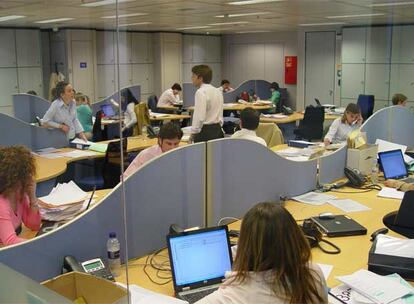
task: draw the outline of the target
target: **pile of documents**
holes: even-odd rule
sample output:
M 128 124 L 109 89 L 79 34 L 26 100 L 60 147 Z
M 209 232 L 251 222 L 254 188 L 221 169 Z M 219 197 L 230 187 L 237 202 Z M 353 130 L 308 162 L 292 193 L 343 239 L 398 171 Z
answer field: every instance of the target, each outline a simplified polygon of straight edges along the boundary
M 59 184 L 53 188 L 49 195 L 39 198 L 39 207 L 42 219 L 52 221 L 62 221 L 71 219 L 86 209 L 90 196 L 89 194 L 81 189 L 72 181 L 68 183 Z

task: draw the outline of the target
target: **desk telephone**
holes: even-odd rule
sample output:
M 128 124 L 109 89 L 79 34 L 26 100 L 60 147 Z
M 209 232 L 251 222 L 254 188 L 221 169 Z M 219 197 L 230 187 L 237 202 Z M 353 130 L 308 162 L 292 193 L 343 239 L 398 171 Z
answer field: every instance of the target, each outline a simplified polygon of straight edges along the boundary
M 115 280 L 106 262 L 102 259 L 98 257 L 93 259 L 82 262 L 78 262 L 76 258 L 72 256 L 65 256 L 64 259 L 62 272 L 70 272 L 72 271 L 83 272 L 94 275 L 101 278 L 107 279 L 111 281 L 115 281 Z

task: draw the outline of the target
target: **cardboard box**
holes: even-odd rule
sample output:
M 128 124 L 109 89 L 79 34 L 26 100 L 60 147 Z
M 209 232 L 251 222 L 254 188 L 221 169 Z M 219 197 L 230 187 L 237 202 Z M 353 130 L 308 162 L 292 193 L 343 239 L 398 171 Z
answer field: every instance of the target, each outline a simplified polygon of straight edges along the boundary
M 87 304 L 110 303 L 127 303 L 127 290 L 108 280 L 99 278 L 89 274 L 77 272 L 69 272 L 42 283 L 42 285 L 50 289 L 72 301 L 75 301 L 78 297 L 83 297 Z
M 378 150 L 378 145 L 370 145 L 368 144 L 358 149 L 348 149 L 347 154 L 347 167 L 359 170 L 362 174 L 366 175 L 370 175 L 372 168 L 374 159 L 376 162 Z

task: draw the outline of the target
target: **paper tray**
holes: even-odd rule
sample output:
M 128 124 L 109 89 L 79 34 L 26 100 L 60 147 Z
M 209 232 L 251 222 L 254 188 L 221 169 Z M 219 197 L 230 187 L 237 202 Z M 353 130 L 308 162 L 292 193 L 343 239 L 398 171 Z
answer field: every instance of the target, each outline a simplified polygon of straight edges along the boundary
M 403 278 L 410 281 L 414 281 L 414 259 L 412 258 L 402 257 L 380 254 L 375 253 L 376 240 L 371 247 L 369 252 L 368 263 L 368 270 L 369 270 L 381 275 L 386 275 L 394 273 L 398 273 Z

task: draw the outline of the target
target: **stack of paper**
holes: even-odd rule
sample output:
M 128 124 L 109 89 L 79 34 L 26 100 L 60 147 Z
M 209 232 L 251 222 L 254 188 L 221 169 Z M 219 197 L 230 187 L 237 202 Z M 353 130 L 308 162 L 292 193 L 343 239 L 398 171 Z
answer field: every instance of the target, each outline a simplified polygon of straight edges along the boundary
M 378 192 L 377 196 L 387 198 L 403 199 L 405 193 L 394 188 L 384 187 Z
M 67 220 L 72 218 L 76 215 L 84 210 L 87 206 L 89 199 L 89 194 L 80 189 L 72 180 L 71 182 L 67 183 L 59 184 L 53 188 L 49 195 L 39 198 L 39 207 L 42 218 L 46 220 L 54 221 L 58 221 Z
M 312 205 L 322 205 L 331 200 L 336 198 L 335 196 L 319 193 L 313 192 L 309 192 L 302 195 L 292 197 L 292 199 L 297 201 L 300 202 Z
M 131 303 L 136 304 L 184 304 L 188 303 L 188 302 L 175 298 L 171 297 L 155 292 L 149 290 L 134 284 L 129 284 L 130 298 Z M 127 288 L 125 284 L 117 282 L 117 284 L 125 288 Z

